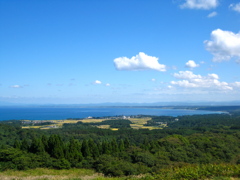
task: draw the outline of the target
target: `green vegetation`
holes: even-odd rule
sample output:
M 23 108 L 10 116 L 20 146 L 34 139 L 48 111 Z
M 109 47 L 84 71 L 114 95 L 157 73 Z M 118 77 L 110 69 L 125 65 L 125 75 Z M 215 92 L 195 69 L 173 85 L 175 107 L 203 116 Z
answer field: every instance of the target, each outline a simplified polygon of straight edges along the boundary
M 131 128 L 130 124 L 131 124 L 133 123 L 129 120 L 119 119 L 117 120 L 106 120 L 101 122 L 95 123 L 90 123 L 88 124 L 97 126 L 101 125 L 110 125 L 110 128 Z
M 17 173 L 20 179 L 29 176 L 39 176 L 40 179 L 52 179 L 61 177 L 67 179 L 86 179 L 85 176 L 91 176 L 91 179 L 103 179 L 107 177 L 119 177 L 110 179 L 200 179 L 214 179 L 240 178 L 240 117 L 238 112 L 234 113 L 228 114 L 183 116 L 175 117 L 163 116 L 147 118 L 140 123 L 147 126 L 161 126 L 162 129 L 132 129 L 130 125 L 132 121 L 124 119 L 106 120 L 99 120 L 94 123 L 84 123 L 80 120 L 75 123 L 66 123 L 62 124 L 62 128 L 50 129 L 22 129 L 22 124 L 18 121 L 7 121 L 0 123 L 0 172 L 0 177 L 8 176 L 14 179 Z M 108 125 L 112 128 L 118 128 L 118 131 L 113 131 L 109 129 L 101 129 L 97 127 L 103 125 Z M 47 177 L 40 177 L 40 172 Z

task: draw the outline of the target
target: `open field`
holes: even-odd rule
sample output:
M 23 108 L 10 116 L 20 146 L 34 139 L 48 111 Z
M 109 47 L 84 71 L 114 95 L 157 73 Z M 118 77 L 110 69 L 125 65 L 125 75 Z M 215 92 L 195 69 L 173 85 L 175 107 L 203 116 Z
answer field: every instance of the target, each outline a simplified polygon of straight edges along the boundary
M 144 124 L 148 123 L 146 122 L 152 119 L 149 117 L 145 117 L 143 118 L 132 118 L 128 119 L 134 124 L 130 124 L 131 128 L 136 129 L 150 129 L 148 130 L 157 129 L 162 129 L 161 127 L 153 126 L 144 126 Z
M 36 168 L 38 169 L 34 169 L 22 171 L 9 170 L 2 172 L 0 172 L 0 179 L 3 180 L 127 180 L 125 179 L 131 180 L 129 179 L 136 180 L 145 179 L 144 177 L 146 176 L 142 175 L 137 176 L 119 177 L 106 177 L 102 174 L 101 173 L 97 173 L 93 170 L 87 169 L 79 169 L 59 170 L 40 168 Z
M 110 125 L 100 125 L 96 127 L 99 127 L 97 128 L 105 129 L 109 129 L 110 127 Z
M 60 170 L 41 168 L 36 168 L 38 169 L 33 169 L 22 171 L 11 170 L 7 170 L 2 172 L 0 172 L 0 179 L 3 180 L 145 180 L 156 179 L 160 178 L 164 180 L 170 180 L 171 178 L 176 179 L 174 176 L 175 173 L 171 173 L 165 177 L 159 176 L 161 177 L 155 177 L 151 175 L 137 175 L 118 177 L 107 177 L 100 173 L 96 173 L 94 170 L 88 169 L 78 169 Z M 240 180 L 240 178 L 235 177 L 221 176 L 215 176 L 217 177 L 203 178 L 203 180 Z M 193 179 L 190 177 L 188 178 L 179 178 L 188 180 Z
M 108 119 L 84 119 L 79 121 L 82 121 L 80 122 L 87 123 L 96 123 L 101 122 L 106 120 Z
M 149 117 L 144 118 L 146 117 L 142 118 L 129 118 L 129 119 L 133 124 L 137 124 L 142 125 L 148 123 L 146 122 L 152 119 Z
M 98 123 L 109 119 L 104 118 L 102 119 L 91 119 L 73 120 L 75 119 L 67 120 L 46 120 L 42 121 L 38 120 L 31 120 L 33 121 L 27 120 L 22 120 L 24 126 L 21 127 L 24 128 L 34 128 L 45 129 L 60 128 L 62 127 L 64 123 L 76 123 L 80 122 L 87 123 Z M 142 118 L 131 118 L 127 119 L 129 120 L 133 123 L 129 125 L 132 127 L 130 128 L 137 129 L 150 129 L 148 130 L 157 129 L 162 129 L 162 127 L 154 126 L 144 126 L 147 122 L 148 121 L 152 119 L 149 117 L 144 117 Z M 110 126 L 108 125 L 98 125 L 100 126 L 95 126 L 102 129 L 104 129 L 119 130 L 116 128 L 110 128 Z M 41 125 L 41 123 L 46 123 L 49 122 L 53 124 L 44 125 Z

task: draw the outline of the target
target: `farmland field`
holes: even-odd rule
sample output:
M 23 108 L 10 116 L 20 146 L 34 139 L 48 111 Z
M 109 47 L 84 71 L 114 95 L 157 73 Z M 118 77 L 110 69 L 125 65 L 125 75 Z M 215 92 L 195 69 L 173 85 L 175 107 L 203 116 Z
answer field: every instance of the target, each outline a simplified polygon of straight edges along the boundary
M 73 120 L 75 119 L 67 120 L 46 120 L 42 121 L 36 120 L 29 121 L 31 120 L 22 120 L 24 126 L 21 127 L 23 128 L 32 128 L 47 129 L 56 128 L 60 128 L 66 123 L 70 123 L 72 124 L 80 122 L 85 123 L 99 123 L 109 119 L 103 118 L 101 119 L 91 119 Z M 137 129 L 150 129 L 148 130 L 157 129 L 162 129 L 162 127 L 154 126 L 145 126 L 143 125 L 147 123 L 147 121 L 151 120 L 151 117 L 144 117 L 140 118 L 127 118 L 133 123 L 129 125 L 132 127 L 130 128 Z M 110 128 L 110 126 L 108 125 L 96 125 L 96 127 L 103 129 L 119 130 L 117 129 L 119 128 Z M 41 123 L 48 123 L 46 122 L 52 123 L 49 125 L 41 125 Z

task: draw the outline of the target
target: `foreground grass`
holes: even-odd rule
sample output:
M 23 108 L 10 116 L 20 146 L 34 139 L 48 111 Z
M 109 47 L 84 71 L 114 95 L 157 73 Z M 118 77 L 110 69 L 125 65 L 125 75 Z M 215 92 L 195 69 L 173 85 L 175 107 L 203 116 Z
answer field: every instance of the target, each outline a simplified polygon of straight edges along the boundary
M 104 175 L 99 173 L 97 173 L 93 170 L 87 169 L 79 169 L 59 170 L 40 168 L 36 168 L 38 169 L 32 169 L 23 171 L 9 170 L 2 172 L 0 172 L 0 180 L 124 180 L 131 179 L 135 180 L 140 179 L 145 179 L 145 177 L 141 175 L 137 176 L 125 177 L 104 177 Z
M 195 164 L 189 164 L 181 167 L 171 167 L 166 169 L 162 169 L 158 171 L 154 177 L 157 179 L 172 180 L 182 180 L 186 179 L 191 180 L 204 179 L 204 180 L 208 179 L 219 180 L 239 180 L 240 178 L 240 164 L 237 165 L 233 164 L 207 164 L 203 165 Z
M 95 171 L 87 169 L 75 169 L 63 170 L 59 170 L 40 168 L 36 168 L 38 169 L 33 169 L 22 171 L 8 170 L 0 173 L 0 179 L 3 180 L 64 180 L 68 179 L 67 180 L 73 179 L 71 180 L 78 180 L 82 179 L 84 180 L 93 179 L 97 177 L 101 177 L 103 175 L 95 173 Z
M 3 180 L 151 180 L 155 179 L 164 180 L 199 180 L 197 179 L 204 180 L 240 180 L 240 165 L 224 164 L 213 165 L 213 164 L 202 165 L 198 165 L 188 164 L 190 165 L 185 165 L 181 167 L 170 167 L 165 169 L 161 169 L 153 175 L 140 175 L 136 176 L 114 177 L 104 177 L 104 174 L 97 173 L 93 170 L 87 169 L 77 169 L 61 170 L 47 169 L 41 168 L 29 170 L 21 171 L 8 170 L 0 173 L 0 179 Z

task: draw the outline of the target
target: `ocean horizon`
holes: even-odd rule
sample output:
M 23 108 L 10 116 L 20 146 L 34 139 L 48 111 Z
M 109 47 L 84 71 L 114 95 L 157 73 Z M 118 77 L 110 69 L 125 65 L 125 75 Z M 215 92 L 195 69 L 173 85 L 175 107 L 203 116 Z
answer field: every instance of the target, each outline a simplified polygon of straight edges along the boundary
M 171 109 L 149 108 L 128 108 L 124 107 L 124 108 L 119 107 L 115 108 L 111 107 L 99 107 L 69 108 L 56 107 L 52 108 L 46 107 L 0 107 L 0 121 L 9 120 L 61 120 L 69 118 L 86 118 L 90 116 L 93 117 L 100 117 L 123 116 L 138 115 L 161 116 L 172 116 L 176 117 L 177 116 L 188 115 L 211 114 L 218 114 L 223 113 L 218 111 L 197 110 L 183 109 Z

